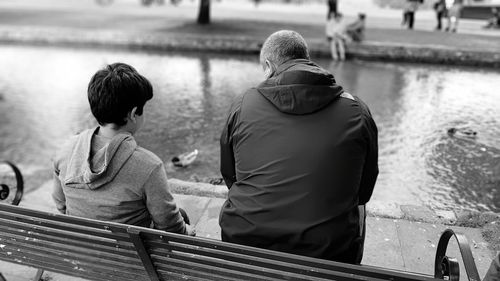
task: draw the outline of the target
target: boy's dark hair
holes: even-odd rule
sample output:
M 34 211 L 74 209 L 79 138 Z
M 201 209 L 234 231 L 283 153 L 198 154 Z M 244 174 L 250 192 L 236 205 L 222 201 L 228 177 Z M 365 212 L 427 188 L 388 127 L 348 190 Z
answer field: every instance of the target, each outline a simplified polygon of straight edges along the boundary
M 138 73 L 132 66 L 122 63 L 113 63 L 96 72 L 89 82 L 88 89 L 88 98 L 92 113 L 100 125 L 109 124 L 114 124 L 121 126 L 126 125 L 126 115 L 135 107 L 137 107 L 137 114 L 142 116 L 144 104 L 153 97 L 152 85 L 146 78 Z

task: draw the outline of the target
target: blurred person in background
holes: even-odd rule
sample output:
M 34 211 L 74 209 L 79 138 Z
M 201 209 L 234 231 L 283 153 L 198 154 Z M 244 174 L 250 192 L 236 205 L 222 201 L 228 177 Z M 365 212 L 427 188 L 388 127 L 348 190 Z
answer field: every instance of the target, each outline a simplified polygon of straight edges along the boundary
M 447 14 L 448 18 L 448 22 L 447 26 L 445 30 L 446 31 L 456 32 L 458 27 L 459 21 L 463 7 L 463 0 L 454 0 L 452 5 L 448 8 L 448 12 Z
M 366 15 L 363 13 L 359 13 L 357 18 L 354 22 L 347 25 L 346 29 L 346 33 L 349 39 L 355 42 L 360 42 L 365 39 L 364 38 L 365 25 L 366 19 Z
M 344 19 L 342 13 L 337 13 L 331 18 L 327 21 L 326 30 L 327 40 L 329 40 L 332 59 L 336 61 L 339 60 L 345 60 L 345 42 L 348 38 L 346 34 L 346 27 Z
M 447 17 L 447 12 L 446 1 L 444 0 L 439 0 L 435 2 L 433 7 L 436 13 L 437 21 L 436 31 L 437 30 L 441 30 L 442 28 L 442 19 L 445 17 Z
M 492 17 L 488 19 L 487 25 L 483 27 L 486 28 L 500 28 L 500 12 L 498 8 L 494 7 L 491 9 L 492 13 Z
M 403 12 L 403 20 L 402 25 L 404 26 L 408 26 L 408 29 L 413 29 L 415 18 L 415 14 L 419 7 L 419 5 L 423 3 L 423 0 L 406 0 L 405 6 Z
M 333 17 L 338 13 L 337 7 L 338 5 L 337 0 L 328 0 L 328 9 L 327 20 L 329 20 Z

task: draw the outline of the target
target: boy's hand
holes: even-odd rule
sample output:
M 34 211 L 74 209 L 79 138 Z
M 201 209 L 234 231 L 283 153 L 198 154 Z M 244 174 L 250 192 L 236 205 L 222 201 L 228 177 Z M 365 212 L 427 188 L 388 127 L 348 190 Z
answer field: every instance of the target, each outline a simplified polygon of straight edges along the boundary
M 196 231 L 195 227 L 188 224 L 186 224 L 186 234 L 190 236 L 196 236 Z

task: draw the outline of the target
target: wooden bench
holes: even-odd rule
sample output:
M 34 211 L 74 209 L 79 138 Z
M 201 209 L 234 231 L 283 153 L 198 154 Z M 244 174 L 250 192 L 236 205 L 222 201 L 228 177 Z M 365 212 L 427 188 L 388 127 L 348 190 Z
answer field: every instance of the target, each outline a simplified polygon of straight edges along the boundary
M 149 280 L 153 281 L 162 280 L 311 280 L 394 280 L 422 281 L 439 280 L 432 276 L 385 269 L 369 266 L 351 265 L 227 243 L 215 240 L 169 233 L 152 229 L 76 217 L 33 210 L 6 204 L 0 204 L 0 260 L 39 268 L 34 280 L 38 281 L 45 270 L 93 280 L 117 280 L 124 281 Z M 448 242 L 451 237 L 457 237 L 469 280 L 480 281 L 470 249 L 464 236 L 447 229 L 440 239 L 435 261 L 435 277 L 456 281 L 459 274 L 458 263 L 445 255 Z
M 0 259 L 6 261 L 39 268 L 34 280 L 39 280 L 44 270 L 95 280 L 269 280 L 437 280 L 430 276 L 384 269 L 368 266 L 356 266 L 227 243 L 215 240 L 168 233 L 158 230 L 68 216 L 27 209 L 22 207 L 0 204 Z M 452 262 L 447 274 L 440 264 L 436 266 L 436 276 L 459 274 L 458 265 Z M 439 244 L 440 251 L 446 250 L 446 245 L 453 232 L 447 231 Z M 480 280 L 474 265 L 475 275 L 468 280 Z M 437 259 L 442 260 L 445 256 L 441 254 Z

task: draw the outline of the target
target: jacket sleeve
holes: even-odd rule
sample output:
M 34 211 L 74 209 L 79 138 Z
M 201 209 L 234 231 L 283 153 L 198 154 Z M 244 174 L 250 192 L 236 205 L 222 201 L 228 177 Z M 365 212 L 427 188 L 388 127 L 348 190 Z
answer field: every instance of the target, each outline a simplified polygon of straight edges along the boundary
M 376 125 L 369 111 L 367 106 L 363 104 L 364 109 L 365 127 L 366 146 L 367 150 L 361 181 L 359 193 L 359 205 L 363 205 L 367 203 L 370 199 L 372 195 L 373 191 L 379 171 L 378 164 L 378 130 Z
M 58 211 L 65 215 L 66 211 L 66 200 L 65 195 L 63 191 L 61 182 L 59 178 L 59 175 L 60 171 L 59 171 L 57 163 L 54 163 L 53 187 L 52 197 Z
M 186 234 L 186 226 L 172 195 L 169 190 L 166 172 L 163 163 L 161 163 L 153 170 L 144 186 L 144 193 L 146 205 L 152 219 L 154 228 L 157 229 L 175 233 Z
M 233 148 L 233 135 L 237 117 L 239 113 L 240 107 L 240 101 L 232 105 L 230 112 L 220 138 L 220 158 L 221 164 L 220 168 L 221 174 L 228 188 L 232 186 L 236 180 L 235 162 Z
M 491 263 L 490 267 L 483 280 L 484 281 L 500 281 L 500 254 L 499 252 Z

